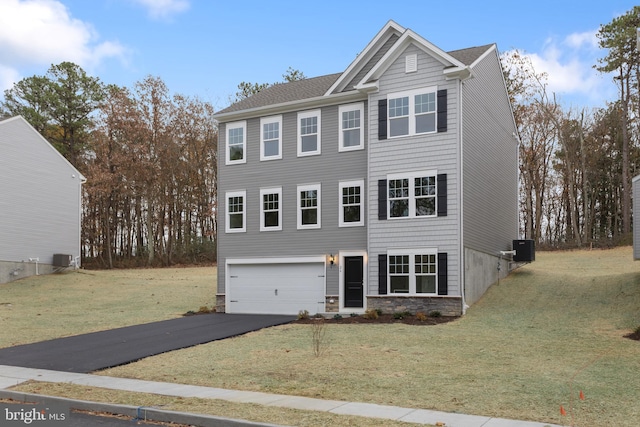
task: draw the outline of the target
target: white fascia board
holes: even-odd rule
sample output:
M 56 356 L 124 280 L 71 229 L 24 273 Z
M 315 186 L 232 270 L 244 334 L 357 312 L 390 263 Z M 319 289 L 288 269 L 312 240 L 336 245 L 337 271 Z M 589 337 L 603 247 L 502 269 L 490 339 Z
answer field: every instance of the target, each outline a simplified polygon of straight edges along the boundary
M 306 109 L 317 108 L 328 105 L 332 105 L 360 100 L 367 100 L 367 95 L 357 91 L 349 91 L 328 96 L 326 95 L 283 103 L 225 113 L 213 116 L 214 119 L 221 123 L 224 123 L 232 121 L 243 120 L 259 116 L 264 116 L 281 114 L 286 112 L 303 110 Z
M 447 67 L 453 67 L 456 69 L 462 69 L 467 68 L 464 64 L 442 50 L 408 28 L 398 41 L 372 69 L 361 81 L 366 82 L 373 80 L 377 80 L 411 43 L 415 44 L 419 48 L 440 62 Z
M 379 43 L 384 39 L 385 43 L 387 37 L 395 33 L 399 35 L 403 33 L 406 29 L 401 26 L 392 20 L 389 20 L 385 25 L 367 45 L 360 54 L 359 53 L 349 66 L 328 90 L 324 95 L 329 95 L 339 88 L 342 90 L 348 82 L 375 54 L 382 43 Z
M 20 121 L 24 123 L 29 129 L 38 138 L 47 146 L 49 150 L 53 152 L 71 169 L 73 173 L 77 175 L 81 184 L 84 184 L 87 180 L 85 176 L 81 174 L 73 164 L 66 158 L 45 138 L 22 116 L 15 116 L 5 120 L 0 121 L 0 126 L 7 124 L 14 121 Z
M 492 52 L 496 51 L 497 54 L 497 48 L 496 44 L 493 44 L 478 58 L 468 67 L 472 69 Z

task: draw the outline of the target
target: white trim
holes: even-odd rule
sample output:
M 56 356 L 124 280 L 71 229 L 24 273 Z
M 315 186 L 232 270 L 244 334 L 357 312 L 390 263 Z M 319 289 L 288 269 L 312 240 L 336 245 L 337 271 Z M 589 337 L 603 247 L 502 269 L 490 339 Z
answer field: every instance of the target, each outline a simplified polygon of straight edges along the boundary
M 225 129 L 225 164 L 228 165 L 238 164 L 242 164 L 246 163 L 247 159 L 247 121 L 239 121 L 237 122 L 227 123 Z M 243 139 L 242 143 L 243 153 L 243 158 L 239 160 L 231 160 L 230 157 L 229 134 L 229 131 L 233 129 L 238 129 L 241 128 L 243 132 Z
M 387 296 L 393 296 L 401 295 L 408 296 L 434 296 L 438 295 L 438 252 L 437 248 L 430 247 L 430 248 L 395 249 L 389 249 L 387 252 Z M 436 273 L 434 274 L 436 287 L 435 293 L 416 293 L 415 255 L 435 255 Z M 389 256 L 409 256 L 409 293 L 395 293 L 391 292 L 391 274 L 389 264 Z
M 297 212 L 297 229 L 301 230 L 304 229 L 321 229 L 321 185 L 319 182 L 318 184 L 302 185 L 297 185 L 297 204 L 296 208 Z M 316 205 L 317 213 L 317 223 L 304 225 L 302 223 L 302 215 L 301 200 L 300 193 L 303 191 L 309 191 L 312 190 L 317 190 L 317 207 Z
M 438 208 L 437 177 L 438 173 L 437 170 L 426 170 L 428 171 L 406 172 L 408 173 L 389 174 L 386 176 L 387 184 L 387 220 L 400 220 L 409 219 L 432 218 L 437 217 Z M 417 216 L 415 203 L 416 199 L 415 192 L 415 184 L 414 179 L 422 177 L 434 177 L 435 195 L 433 196 L 435 200 L 435 209 L 433 215 L 423 215 Z M 409 204 L 408 207 L 409 211 L 408 216 L 398 217 L 391 217 L 390 204 L 391 199 L 389 196 L 389 182 L 392 180 L 398 180 L 400 179 L 408 179 L 408 200 Z
M 321 135 L 321 110 L 319 109 L 307 111 L 297 113 L 297 153 L 298 157 L 308 156 L 321 154 L 321 144 L 322 140 Z M 302 143 L 301 124 L 301 120 L 306 118 L 310 118 L 312 117 L 317 117 L 317 130 L 316 134 L 317 140 L 317 145 L 316 150 L 312 151 L 302 151 Z
M 390 139 L 403 138 L 418 135 L 425 135 L 437 133 L 438 107 L 437 103 L 439 98 L 437 96 L 438 86 L 432 86 L 406 91 L 387 94 L 387 138 Z M 435 117 L 434 122 L 434 130 L 427 132 L 416 132 L 415 95 L 430 94 L 433 93 L 435 100 L 435 109 L 433 113 Z M 389 100 L 394 99 L 403 98 L 407 97 L 409 101 L 409 106 L 408 116 L 403 116 L 408 118 L 408 133 L 406 134 L 391 136 L 391 120 L 393 120 L 389 112 L 390 107 Z
M 339 227 L 351 227 L 364 226 L 365 205 L 366 203 L 364 180 L 355 180 L 351 181 L 340 181 L 338 184 L 338 210 Z M 356 222 L 344 222 L 344 213 L 343 198 L 342 189 L 348 187 L 360 187 L 360 221 Z
M 368 272 L 368 255 L 366 250 L 354 251 L 348 250 L 350 251 L 339 251 L 338 257 L 339 269 L 339 312 L 352 312 L 357 313 L 364 312 L 367 306 Z M 344 293 L 344 271 L 343 267 L 345 264 L 344 258 L 352 256 L 363 256 L 363 308 L 344 307 L 345 298 Z
M 246 232 L 247 203 L 246 190 L 242 190 L 240 191 L 230 191 L 225 193 L 225 233 L 235 233 Z M 230 228 L 230 224 L 229 217 L 230 214 L 229 209 L 229 197 L 243 197 L 242 225 L 242 228 Z
M 260 232 L 278 231 L 282 231 L 282 213 L 283 209 L 282 202 L 282 187 L 274 187 L 272 188 L 266 188 L 260 189 L 259 203 L 260 211 Z M 278 226 L 272 227 L 266 227 L 264 219 L 264 202 L 263 197 L 268 194 L 278 194 Z
M 265 117 L 260 118 L 260 160 L 263 161 L 282 159 L 282 140 L 283 136 L 282 127 L 282 115 L 275 116 Z M 275 123 L 279 124 L 278 125 L 278 155 L 265 156 L 265 147 L 264 145 L 265 141 L 264 135 L 265 137 L 264 125 Z
M 339 142 L 338 151 L 341 152 L 360 150 L 364 149 L 364 136 L 365 130 L 364 125 L 365 121 L 364 102 L 344 105 L 339 106 L 338 118 L 339 130 Z M 342 114 L 350 111 L 360 111 L 360 125 L 359 129 L 360 131 L 359 144 L 354 146 L 344 147 L 344 131 Z
M 327 91 L 324 96 L 329 95 L 338 90 L 342 90 L 346 85 L 378 51 L 381 46 L 385 43 L 391 35 L 396 34 L 399 36 L 405 31 L 405 28 L 401 26 L 391 19 L 385 25 L 358 55 L 336 81 Z

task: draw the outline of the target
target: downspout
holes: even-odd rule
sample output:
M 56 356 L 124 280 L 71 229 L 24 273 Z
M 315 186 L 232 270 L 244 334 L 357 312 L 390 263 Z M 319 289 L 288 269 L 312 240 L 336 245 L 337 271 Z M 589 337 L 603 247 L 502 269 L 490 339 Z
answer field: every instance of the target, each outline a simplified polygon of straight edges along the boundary
M 459 145 L 460 154 L 458 158 L 459 163 L 458 167 L 459 181 L 459 191 L 458 195 L 459 201 L 459 223 L 460 231 L 459 248 L 460 282 L 462 310 L 462 315 L 466 314 L 467 307 L 465 296 L 466 287 L 465 274 L 465 264 L 466 260 L 464 254 L 464 198 L 463 194 L 464 188 L 463 169 L 464 165 L 463 134 L 463 110 L 462 106 L 463 102 L 463 86 L 464 82 L 461 78 L 459 81 L 459 97 L 458 110 L 459 141 L 460 147 Z
M 34 257 L 36 258 L 29 258 L 30 263 L 31 262 L 35 262 L 35 275 L 39 275 L 38 267 L 39 257 Z

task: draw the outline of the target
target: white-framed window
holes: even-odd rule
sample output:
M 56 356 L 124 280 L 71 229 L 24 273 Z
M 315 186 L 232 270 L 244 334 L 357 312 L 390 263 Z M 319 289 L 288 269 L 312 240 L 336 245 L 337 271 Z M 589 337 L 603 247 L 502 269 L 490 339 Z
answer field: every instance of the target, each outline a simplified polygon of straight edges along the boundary
M 389 219 L 403 218 L 433 217 L 437 216 L 437 175 L 435 171 L 424 171 L 401 174 L 387 175 L 387 183 L 388 197 L 387 202 Z
M 282 187 L 274 187 L 276 188 L 260 189 L 260 231 L 277 231 L 282 230 Z
M 364 103 L 357 103 L 355 104 L 344 105 L 339 107 L 339 152 L 364 149 Z
M 260 136 L 260 161 L 273 160 L 282 158 L 282 116 L 274 116 L 270 117 L 264 117 L 260 119 L 260 127 L 261 131 Z
M 394 249 L 389 251 L 387 256 L 388 262 L 388 290 L 389 294 L 404 294 L 437 295 L 438 291 L 437 262 L 438 258 L 436 249 L 432 248 L 421 248 L 417 249 Z
M 242 121 L 240 122 L 228 123 L 226 126 L 226 165 L 246 163 L 246 121 Z
M 398 93 L 390 94 L 387 97 L 388 115 L 388 126 L 389 138 L 437 132 L 437 122 L 436 118 L 437 110 L 437 87 L 430 87 L 421 89 Z
M 313 110 L 311 111 L 299 112 L 297 116 L 297 150 L 298 156 L 316 155 L 321 154 L 321 110 Z
M 321 184 L 314 184 L 310 185 L 299 185 L 297 188 L 297 229 L 312 229 L 321 228 Z
M 239 191 L 227 192 L 225 193 L 226 203 L 226 226 L 225 228 L 227 233 L 244 232 L 246 231 L 246 190 Z
M 355 181 L 347 181 L 339 183 L 339 227 L 364 226 L 364 180 L 357 180 Z

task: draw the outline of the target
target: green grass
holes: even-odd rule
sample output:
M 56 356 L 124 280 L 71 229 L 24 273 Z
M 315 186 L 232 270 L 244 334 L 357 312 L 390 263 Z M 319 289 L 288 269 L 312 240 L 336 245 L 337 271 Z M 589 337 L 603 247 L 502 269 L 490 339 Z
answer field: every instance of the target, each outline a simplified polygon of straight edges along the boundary
M 559 414 L 559 407 L 575 406 L 573 414 L 578 425 L 636 426 L 640 413 L 637 397 L 640 393 L 640 343 L 621 337 L 640 323 L 640 264 L 633 263 L 630 248 L 612 250 L 539 253 L 537 262 L 518 270 L 494 287 L 457 322 L 427 327 L 400 325 L 328 325 L 327 338 L 330 348 L 320 357 L 313 357 L 310 325 L 289 325 L 260 331 L 240 337 L 161 355 L 103 372 L 109 375 L 307 396 L 327 399 L 348 400 L 556 423 L 570 423 Z M 578 390 L 584 390 L 586 401 L 577 399 Z
M 197 310 L 201 306 L 214 304 L 216 291 L 215 268 L 210 267 L 192 268 L 148 269 L 96 271 L 81 270 L 62 274 L 36 276 L 5 284 L 0 284 L 0 348 L 20 344 L 35 342 L 53 338 L 179 317 L 188 310 Z
M 102 372 L 107 375 L 297 395 L 319 398 L 367 402 L 570 425 L 571 417 L 560 417 L 560 405 L 573 410 L 574 425 L 635 427 L 640 416 L 640 343 L 622 337 L 640 325 L 640 263 L 634 263 L 629 247 L 602 251 L 538 252 L 536 262 L 519 269 L 493 287 L 458 321 L 436 326 L 414 326 L 398 324 L 359 325 L 327 325 L 327 349 L 320 358 L 313 355 L 311 326 L 295 324 L 271 328 L 230 339 L 161 355 Z M 251 411 L 257 421 L 275 422 L 267 410 L 252 406 Z M 90 398 L 92 391 L 71 388 L 66 391 Z M 579 389 L 587 396 L 584 402 L 578 399 Z M 336 425 L 332 422 L 317 421 L 316 425 Z M 118 392 L 109 392 L 112 400 L 117 400 Z M 56 386 L 37 385 L 43 391 Z M 196 302 L 189 309 L 197 309 L 202 303 Z M 151 303 L 140 309 L 152 309 Z

